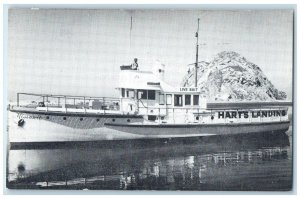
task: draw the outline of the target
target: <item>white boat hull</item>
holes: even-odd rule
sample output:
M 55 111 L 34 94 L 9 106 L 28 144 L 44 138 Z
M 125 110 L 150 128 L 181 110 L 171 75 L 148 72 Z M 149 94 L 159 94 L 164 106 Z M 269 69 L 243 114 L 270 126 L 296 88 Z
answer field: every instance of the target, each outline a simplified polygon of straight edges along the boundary
M 207 124 L 139 124 L 144 119 L 140 117 L 129 116 L 108 116 L 102 115 L 89 117 L 79 116 L 75 116 L 51 115 L 39 113 L 26 113 L 25 117 L 21 112 L 15 112 L 9 111 L 9 125 L 8 129 L 9 133 L 9 143 L 56 142 L 92 141 L 111 140 L 142 139 L 147 138 L 167 138 L 182 137 L 205 136 L 231 134 L 236 134 L 281 131 L 287 131 L 289 127 L 289 121 L 281 121 L 249 123 L 237 123 L 219 124 L 215 123 Z M 21 126 L 17 123 L 22 119 L 24 120 L 24 124 Z

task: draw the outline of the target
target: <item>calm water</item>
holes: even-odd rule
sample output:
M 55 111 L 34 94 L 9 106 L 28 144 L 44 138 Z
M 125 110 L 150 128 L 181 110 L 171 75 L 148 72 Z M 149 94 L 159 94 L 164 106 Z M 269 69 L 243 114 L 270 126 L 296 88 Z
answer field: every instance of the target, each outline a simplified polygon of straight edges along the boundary
M 7 183 L 9 188 L 58 189 L 81 189 L 130 190 L 134 189 L 145 190 L 274 190 L 290 190 L 292 186 L 292 135 L 291 127 L 287 133 L 269 133 L 235 136 L 225 136 L 184 139 L 177 139 L 127 141 L 68 144 L 24 146 L 15 146 L 9 150 Z

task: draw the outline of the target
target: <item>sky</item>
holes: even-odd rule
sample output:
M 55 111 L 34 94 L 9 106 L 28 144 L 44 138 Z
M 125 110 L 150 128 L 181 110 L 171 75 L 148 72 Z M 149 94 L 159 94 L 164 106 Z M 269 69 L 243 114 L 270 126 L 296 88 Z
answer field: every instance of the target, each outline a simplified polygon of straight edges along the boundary
M 16 100 L 16 93 L 22 92 L 50 94 L 96 96 L 119 96 L 116 90 L 120 65 L 131 65 L 133 58 L 137 57 L 140 70 L 152 70 L 154 63 L 158 60 L 166 66 L 165 77 L 166 82 L 174 86 L 179 86 L 187 70 L 187 65 L 195 62 L 197 19 L 200 18 L 199 37 L 199 61 L 210 61 L 221 51 L 234 51 L 245 57 L 249 61 L 259 66 L 276 88 L 287 93 L 288 99 L 292 98 L 293 39 L 293 12 L 289 10 L 193 10 L 130 10 L 44 9 L 35 10 L 27 9 L 10 9 L 8 15 L 8 68 L 9 74 L 8 81 L 9 101 Z

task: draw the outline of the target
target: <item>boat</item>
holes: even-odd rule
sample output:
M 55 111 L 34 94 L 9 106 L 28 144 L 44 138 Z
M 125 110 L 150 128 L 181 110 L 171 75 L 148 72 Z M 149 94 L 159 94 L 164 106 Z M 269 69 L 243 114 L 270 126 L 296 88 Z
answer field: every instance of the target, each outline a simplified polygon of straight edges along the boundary
M 167 138 L 166 139 L 188 137 L 270 132 L 283 132 L 288 130 L 290 123 L 288 116 L 288 107 L 293 104 L 289 102 L 210 102 L 203 98 L 197 84 L 197 78 L 195 74 L 195 87 L 173 87 L 164 81 L 165 65 L 159 64 L 151 71 L 138 70 L 127 66 L 120 66 L 119 83 L 117 89 L 119 94 L 118 98 L 61 95 L 25 93 L 17 93 L 16 103 L 9 105 L 9 143 L 61 142 L 88 141 L 142 139 Z M 198 34 L 197 35 L 195 71 L 198 69 Z
M 251 133 L 287 131 L 289 127 L 288 108 L 291 104 L 290 102 L 238 102 L 234 103 L 228 102 L 205 102 L 196 88 L 175 88 L 167 84 L 163 79 L 164 70 L 158 67 L 156 76 L 154 72 L 134 70 L 120 70 L 120 86 L 117 88 L 120 94 L 120 98 L 100 98 L 84 96 L 75 96 L 23 93 L 17 93 L 17 104 L 9 106 L 9 143 L 32 142 L 57 142 L 80 141 L 115 140 L 134 139 L 165 138 L 202 136 Z M 28 105 L 24 99 L 31 99 Z
M 27 93 L 18 93 L 18 104 L 9 106 L 9 142 L 55 142 L 78 141 L 117 140 L 129 139 L 164 138 L 202 136 L 280 131 L 287 131 L 290 124 L 288 113 L 289 102 L 251 102 L 223 103 L 217 102 L 211 103 L 201 100 L 196 88 L 184 88 L 174 89 L 158 78 L 151 72 L 127 70 L 121 71 L 122 87 L 118 88 L 121 98 L 98 98 L 82 96 L 43 95 Z M 32 101 L 28 104 L 21 103 L 20 98 L 33 97 L 42 99 L 42 101 Z M 145 77 L 154 78 L 150 80 Z

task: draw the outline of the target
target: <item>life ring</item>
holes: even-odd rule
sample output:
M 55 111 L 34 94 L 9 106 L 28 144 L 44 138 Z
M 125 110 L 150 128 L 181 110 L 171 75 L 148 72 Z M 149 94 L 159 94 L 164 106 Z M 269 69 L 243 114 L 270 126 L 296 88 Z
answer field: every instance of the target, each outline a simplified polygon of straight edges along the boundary
M 24 119 L 20 119 L 18 122 L 18 126 L 22 127 L 25 123 L 25 120 Z

